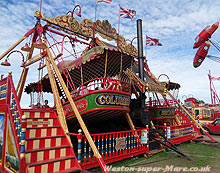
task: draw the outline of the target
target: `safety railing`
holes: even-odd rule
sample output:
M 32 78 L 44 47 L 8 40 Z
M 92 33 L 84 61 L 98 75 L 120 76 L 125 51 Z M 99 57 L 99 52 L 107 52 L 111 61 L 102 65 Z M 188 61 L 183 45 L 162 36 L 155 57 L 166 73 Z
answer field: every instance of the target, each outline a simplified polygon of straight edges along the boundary
M 9 119 L 11 124 L 12 130 L 12 132 L 15 138 L 15 143 L 19 159 L 19 169 L 21 172 L 24 171 L 26 163 L 25 160 L 25 149 L 26 127 L 27 125 L 25 116 L 22 116 L 22 112 L 15 88 L 12 80 L 12 76 L 10 72 L 7 78 L 8 82 L 7 83 L 7 96 L 6 101 L 7 99 L 7 104 L 10 105 L 8 113 L 9 113 Z
M 75 91 L 71 93 L 73 97 L 77 97 L 81 95 L 87 94 L 89 92 L 101 90 L 116 91 L 124 92 L 126 93 L 130 93 L 130 84 L 131 83 L 120 80 L 109 78 L 97 78 L 90 80 L 86 82 L 82 85 Z
M 112 162 L 124 159 L 133 156 L 145 153 L 149 151 L 149 138 L 148 134 L 149 130 L 148 128 L 143 128 L 145 129 L 134 130 L 115 132 L 103 133 L 95 134 L 91 134 L 91 136 L 95 144 L 103 158 L 106 164 L 107 163 Z M 80 129 L 78 134 L 69 133 L 71 136 L 72 140 L 76 141 L 77 139 L 77 146 L 78 150 L 77 157 L 78 161 L 81 165 L 83 169 L 87 169 L 93 167 L 98 166 L 98 162 L 95 158 L 95 154 L 92 152 L 85 135 L 81 134 L 81 130 Z
M 179 143 L 184 142 L 188 140 L 190 140 L 194 138 L 194 130 L 192 125 L 177 125 L 177 126 L 155 125 L 156 128 L 161 132 L 162 132 L 162 134 L 176 144 Z
M 159 100 L 150 100 L 146 102 L 146 107 L 148 108 L 152 108 L 163 107 L 161 106 L 165 107 L 169 107 L 167 106 L 171 107 L 169 106 L 176 107 L 176 103 L 172 100 L 168 100 L 167 98 L 167 100 L 161 99 Z

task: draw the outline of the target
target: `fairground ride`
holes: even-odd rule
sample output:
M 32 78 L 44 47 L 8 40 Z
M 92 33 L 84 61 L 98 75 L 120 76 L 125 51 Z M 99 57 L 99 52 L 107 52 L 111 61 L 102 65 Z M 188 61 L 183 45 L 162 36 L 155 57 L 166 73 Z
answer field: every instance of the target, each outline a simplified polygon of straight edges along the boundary
M 162 83 L 152 74 L 144 59 L 140 44 L 142 44 L 142 30 L 141 19 L 137 20 L 137 35 L 139 46 L 138 52 L 132 44 L 127 44 L 125 38 L 117 33 L 107 20 L 93 22 L 88 19 L 84 19 L 80 22 L 73 17 L 73 13 L 50 18 L 45 17 L 43 13 L 35 10 L 36 25 L 4 53 L 0 56 L 0 60 L 7 56 L 2 65 L 9 66 L 9 58 L 12 53 L 19 53 L 22 57 L 23 62 L 21 66 L 22 72 L 16 88 L 13 83 L 11 71 L 7 77 L 1 76 L 0 87 L 0 115 L 2 127 L 1 153 L 0 170 L 8 172 L 80 172 L 84 169 L 100 166 L 103 172 L 108 172 L 105 164 L 149 152 L 149 142 L 155 141 L 174 150 L 182 156 L 187 157 L 176 148 L 175 144 L 194 139 L 198 133 L 197 125 L 202 128 L 195 120 L 188 110 L 171 94 L 170 90 L 179 88 L 178 84 L 170 82 Z M 24 88 L 29 69 L 33 63 L 39 63 L 39 75 L 37 81 L 29 84 Z M 54 106 L 50 108 L 42 103 L 42 92 L 49 92 L 53 94 Z M 30 109 L 21 108 L 20 102 L 23 90 L 30 95 Z M 13 49 L 25 40 L 31 40 L 30 44 L 26 44 L 19 50 Z M 43 77 L 43 71 L 46 67 L 48 73 Z M 114 41 L 114 45 L 101 40 Z M 136 94 L 136 99 L 131 99 L 132 94 Z M 45 26 L 40 25 L 42 21 L 46 22 Z M 147 92 L 149 100 L 145 100 Z M 23 56 L 26 51 L 28 56 Z M 210 135 L 205 133 L 212 139 Z

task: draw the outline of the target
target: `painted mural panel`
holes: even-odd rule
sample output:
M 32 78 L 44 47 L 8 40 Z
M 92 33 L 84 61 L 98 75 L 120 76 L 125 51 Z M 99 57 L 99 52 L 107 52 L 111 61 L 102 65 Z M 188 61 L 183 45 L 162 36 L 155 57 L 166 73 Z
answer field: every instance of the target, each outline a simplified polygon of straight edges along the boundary
M 11 127 L 10 121 L 8 118 L 7 138 L 6 143 L 6 158 L 5 165 L 6 163 L 5 167 L 6 167 L 12 172 L 18 172 L 19 170 L 19 161 L 17 152 L 15 143 Z
M 3 142 L 4 128 L 4 112 L 0 112 L 0 165 L 2 162 L 2 154 Z

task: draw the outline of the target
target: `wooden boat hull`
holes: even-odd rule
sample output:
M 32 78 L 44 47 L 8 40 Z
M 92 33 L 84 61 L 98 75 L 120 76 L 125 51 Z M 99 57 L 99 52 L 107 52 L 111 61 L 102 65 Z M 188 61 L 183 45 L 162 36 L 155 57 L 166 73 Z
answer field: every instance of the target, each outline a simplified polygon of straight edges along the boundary
M 108 90 L 104 91 L 105 90 L 101 90 L 99 91 L 93 91 L 86 94 L 82 96 L 80 96 L 74 99 L 74 101 L 79 112 L 85 121 L 100 121 L 119 116 L 126 113 L 130 111 L 130 94 L 122 92 L 117 91 L 113 91 L 109 92 Z M 76 119 L 75 114 L 72 109 L 68 101 L 67 103 L 63 104 L 63 107 L 65 111 L 66 118 L 67 122 L 69 120 Z

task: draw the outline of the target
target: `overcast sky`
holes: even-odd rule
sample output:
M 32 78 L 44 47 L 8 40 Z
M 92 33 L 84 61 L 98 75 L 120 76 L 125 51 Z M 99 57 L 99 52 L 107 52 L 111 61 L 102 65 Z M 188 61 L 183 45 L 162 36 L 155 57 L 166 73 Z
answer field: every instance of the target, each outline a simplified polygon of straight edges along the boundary
M 193 59 L 197 50 L 192 48 L 195 38 L 203 28 L 214 23 L 219 21 L 220 0 L 214 0 L 210 1 L 204 0 L 141 0 L 136 1 L 128 0 L 112 0 L 112 4 L 98 3 L 97 14 L 97 19 L 105 20 L 109 20 L 113 27 L 118 28 L 119 3 L 124 8 L 136 10 L 136 15 L 133 20 L 127 19 L 120 19 L 120 34 L 130 40 L 136 36 L 136 19 L 142 19 L 143 25 L 143 39 L 145 45 L 145 35 L 158 39 L 163 45 L 162 47 L 156 46 L 148 47 L 145 51 L 149 66 L 151 70 L 157 78 L 161 74 L 167 74 L 171 81 L 179 83 L 181 86 L 178 98 L 182 99 L 182 96 L 192 96 L 210 103 L 210 96 L 208 74 L 209 69 L 214 77 L 220 77 L 220 64 L 210 60 L 206 59 L 200 67 L 196 69 L 193 66 Z M 30 29 L 35 26 L 36 20 L 34 16 L 34 11 L 40 9 L 40 0 L 0 0 L 0 55 L 5 51 L 19 39 Z M 90 19 L 94 21 L 96 0 L 92 0 L 43 0 L 42 3 L 42 11 L 46 17 L 53 17 L 65 14 L 73 9 L 75 5 L 80 4 L 82 8 L 82 19 L 76 17 L 79 21 L 85 18 Z M 21 70 L 21 58 L 13 56 L 10 57 L 11 67 L 0 67 L 0 73 L 7 75 L 8 70 L 12 70 L 15 84 L 17 84 Z M 38 80 L 38 73 L 33 66 L 29 74 L 27 83 Z M 212 38 L 218 41 L 220 40 L 220 28 L 213 34 Z M 208 54 L 213 55 L 220 56 L 212 45 Z M 220 92 L 220 81 L 213 81 L 217 92 Z M 22 105 L 28 105 L 29 99 L 22 97 Z M 161 77 L 161 80 L 167 80 L 166 77 Z M 20 49 L 19 45 L 16 49 Z

